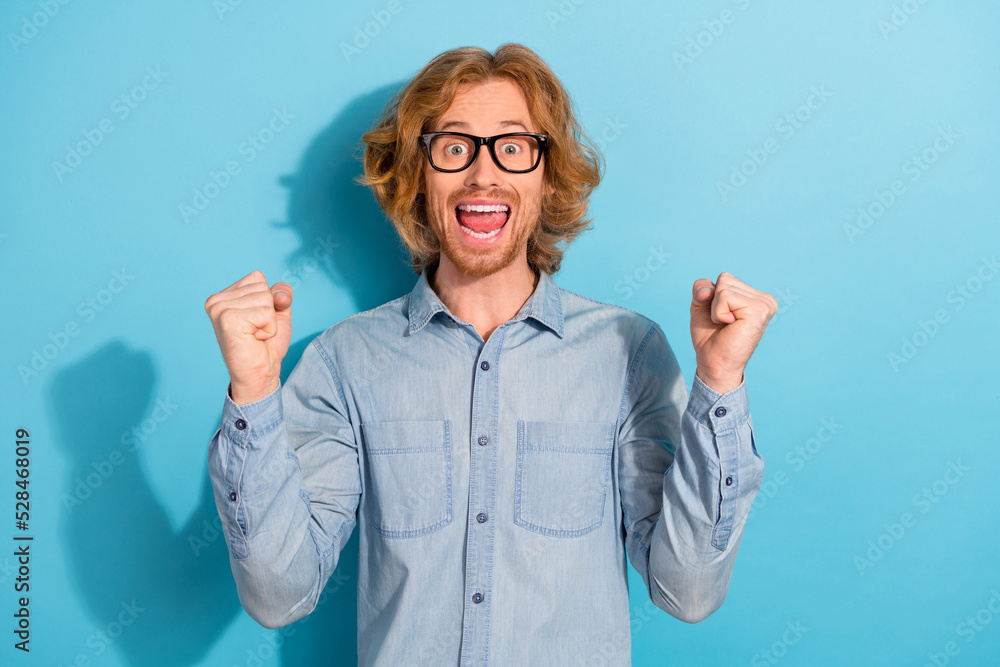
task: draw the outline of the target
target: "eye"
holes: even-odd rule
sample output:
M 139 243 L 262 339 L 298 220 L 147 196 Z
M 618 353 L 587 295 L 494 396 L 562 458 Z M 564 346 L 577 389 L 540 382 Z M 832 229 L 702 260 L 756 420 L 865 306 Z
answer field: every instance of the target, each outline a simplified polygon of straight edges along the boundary
M 501 153 L 508 155 L 515 155 L 521 151 L 521 146 L 512 142 L 502 144 L 501 149 Z
M 446 150 L 449 155 L 458 156 L 466 154 L 467 148 L 464 144 L 460 143 L 454 143 L 447 146 Z

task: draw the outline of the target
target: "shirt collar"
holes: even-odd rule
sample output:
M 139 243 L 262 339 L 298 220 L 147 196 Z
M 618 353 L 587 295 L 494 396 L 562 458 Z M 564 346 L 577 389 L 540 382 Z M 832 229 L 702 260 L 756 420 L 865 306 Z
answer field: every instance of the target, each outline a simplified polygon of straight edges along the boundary
M 532 294 L 511 321 L 519 321 L 530 317 L 544 325 L 562 339 L 564 320 L 559 287 L 548 273 L 540 270 L 537 284 Z M 409 323 L 409 333 L 413 334 L 423 328 L 437 312 L 443 312 L 459 324 L 466 324 L 461 320 L 454 316 L 429 285 L 427 269 L 421 273 L 409 297 L 408 315 Z

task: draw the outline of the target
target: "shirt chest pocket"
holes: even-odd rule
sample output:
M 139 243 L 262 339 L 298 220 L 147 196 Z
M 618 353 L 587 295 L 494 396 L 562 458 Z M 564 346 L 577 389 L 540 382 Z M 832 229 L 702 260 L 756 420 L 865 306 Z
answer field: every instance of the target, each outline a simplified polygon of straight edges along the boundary
M 614 437 L 614 424 L 601 422 L 584 422 L 528 421 L 518 420 L 518 435 L 515 480 L 514 522 L 525 529 L 550 536 L 575 537 L 596 529 L 603 522 L 610 471 Z
M 365 487 L 366 505 L 373 527 L 385 537 L 413 537 L 432 532 L 452 521 L 452 446 L 449 420 L 438 421 L 412 421 L 372 422 L 361 425 L 365 451 Z

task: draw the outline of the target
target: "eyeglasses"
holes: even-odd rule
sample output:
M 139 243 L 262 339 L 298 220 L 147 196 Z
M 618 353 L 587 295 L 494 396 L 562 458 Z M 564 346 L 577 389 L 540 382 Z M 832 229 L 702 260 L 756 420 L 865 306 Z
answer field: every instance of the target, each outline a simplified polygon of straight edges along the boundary
M 450 173 L 464 170 L 474 162 L 481 146 L 486 145 L 493 160 L 500 169 L 512 173 L 525 173 L 533 171 L 540 164 L 541 158 L 548 148 L 548 134 L 522 132 L 501 134 L 490 137 L 481 137 L 469 134 L 452 132 L 433 132 L 420 135 L 419 140 L 426 152 L 431 166 L 438 171 Z M 500 148 L 499 153 L 495 148 L 499 144 Z

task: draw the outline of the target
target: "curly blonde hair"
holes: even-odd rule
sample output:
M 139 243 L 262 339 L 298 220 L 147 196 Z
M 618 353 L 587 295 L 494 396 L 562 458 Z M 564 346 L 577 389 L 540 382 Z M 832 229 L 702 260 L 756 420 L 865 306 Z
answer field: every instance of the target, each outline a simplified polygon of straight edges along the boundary
M 443 52 L 430 61 L 389 102 L 372 128 L 361 137 L 366 145 L 363 158 L 364 173 L 356 181 L 372 188 L 376 201 L 390 219 L 409 254 L 413 270 L 417 274 L 438 262 L 442 246 L 428 222 L 424 195 L 419 192 L 426 158 L 418 138 L 446 113 L 461 85 L 508 78 L 520 87 L 538 131 L 549 135 L 549 147 L 544 159 L 544 185 L 554 187 L 554 194 L 544 196 L 539 222 L 527 241 L 527 260 L 533 271 L 558 272 L 566 246 L 589 226 L 591 220 L 586 218 L 589 196 L 601 180 L 604 166 L 601 152 L 586 136 L 575 118 L 572 102 L 559 80 L 535 52 L 521 44 L 502 44 L 493 54 L 479 47 L 462 47 Z

